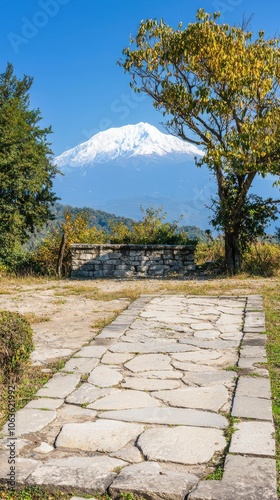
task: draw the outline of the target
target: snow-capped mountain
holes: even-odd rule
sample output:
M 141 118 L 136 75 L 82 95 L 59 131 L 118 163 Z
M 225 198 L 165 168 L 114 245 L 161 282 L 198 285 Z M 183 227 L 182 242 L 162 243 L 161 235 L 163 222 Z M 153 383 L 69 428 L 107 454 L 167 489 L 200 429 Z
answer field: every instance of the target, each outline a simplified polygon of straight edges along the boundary
M 203 154 L 197 147 L 171 135 L 160 132 L 157 128 L 147 123 L 139 123 L 110 129 L 96 134 L 92 138 L 55 158 L 55 162 L 63 174 L 55 179 L 54 188 L 62 203 L 80 207 L 90 207 L 137 219 L 141 216 L 140 207 L 161 206 L 167 212 L 169 220 L 174 220 L 183 215 L 182 224 L 196 225 L 207 229 L 209 211 L 204 207 L 214 193 L 214 184 L 209 180 L 210 176 L 208 171 L 205 167 L 198 169 L 195 165 L 194 158 Z
M 203 154 L 197 147 L 170 135 L 162 133 L 155 127 L 147 123 L 141 123 L 106 130 L 95 135 L 87 141 L 65 152 L 56 158 L 55 162 L 64 175 L 55 178 L 54 189 L 62 203 L 80 207 L 90 207 L 137 219 L 141 217 L 140 206 L 162 206 L 168 215 L 167 220 L 174 220 L 182 215 L 182 224 L 198 226 L 203 229 L 209 228 L 209 219 L 211 212 L 208 207 L 212 205 L 211 198 L 216 197 L 216 183 L 206 167 L 196 168 L 194 158 Z M 252 191 L 263 196 L 275 196 L 271 187 L 272 181 L 267 179 L 256 179 Z
M 115 162 L 125 164 L 132 161 L 135 165 L 135 160 L 142 161 L 161 162 L 164 160 L 172 161 L 172 163 L 191 159 L 195 156 L 201 156 L 202 152 L 195 146 L 171 135 L 162 133 L 155 127 L 147 123 L 142 122 L 135 125 L 128 125 L 117 128 L 112 128 L 98 133 L 87 141 L 65 152 L 56 158 L 55 161 L 59 168 L 92 166 L 102 163 Z

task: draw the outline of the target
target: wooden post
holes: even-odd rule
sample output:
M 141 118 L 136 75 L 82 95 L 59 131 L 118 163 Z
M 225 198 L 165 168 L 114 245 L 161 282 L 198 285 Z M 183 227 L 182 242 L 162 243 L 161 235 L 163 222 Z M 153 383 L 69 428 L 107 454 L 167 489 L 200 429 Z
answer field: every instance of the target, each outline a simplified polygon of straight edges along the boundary
M 56 270 L 57 273 L 59 278 L 61 278 L 61 274 L 62 268 L 63 259 L 66 243 L 67 240 L 66 233 L 63 233 L 61 242 L 59 250 L 57 265 Z

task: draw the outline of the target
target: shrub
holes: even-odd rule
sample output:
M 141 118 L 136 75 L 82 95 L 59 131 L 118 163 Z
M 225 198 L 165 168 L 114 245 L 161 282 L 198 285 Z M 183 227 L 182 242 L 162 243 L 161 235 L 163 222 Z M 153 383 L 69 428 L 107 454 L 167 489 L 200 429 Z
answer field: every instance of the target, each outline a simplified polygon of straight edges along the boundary
M 4 378 L 8 379 L 11 377 L 19 377 L 21 370 L 22 364 L 29 359 L 30 354 L 34 348 L 32 337 L 32 330 L 27 320 L 17 313 L 6 311 L 0 311 L 0 368 L 3 374 Z
M 63 261 L 63 275 L 70 275 L 71 263 L 70 245 L 74 243 L 104 243 L 108 237 L 102 230 L 99 230 L 95 227 L 89 227 L 89 216 L 86 211 L 78 214 L 75 216 L 70 211 L 66 211 L 64 215 L 64 220 L 59 229 L 53 228 L 44 240 L 33 253 L 33 270 L 41 274 L 50 275 L 55 275 L 58 256 L 63 232 L 66 236 L 66 244 Z
M 224 239 L 220 236 L 215 239 L 209 235 L 207 242 L 201 241 L 197 244 L 195 251 L 195 263 L 199 266 L 207 267 L 209 269 L 213 267 L 221 271 L 225 271 L 225 258 Z
M 275 275 L 279 271 L 280 267 L 280 247 L 279 245 L 266 242 L 255 242 L 246 250 L 243 256 L 242 270 L 250 274 L 255 275 L 267 276 L 267 277 Z
M 123 223 L 114 224 L 112 227 L 111 243 L 128 244 L 150 244 L 183 245 L 196 243 L 196 241 L 190 240 L 186 232 L 181 230 L 178 226 L 179 221 L 169 222 L 164 222 L 167 213 L 162 213 L 162 207 L 155 209 L 151 207 L 146 209 L 140 207 L 143 217 L 142 221 L 134 222 L 130 228 Z

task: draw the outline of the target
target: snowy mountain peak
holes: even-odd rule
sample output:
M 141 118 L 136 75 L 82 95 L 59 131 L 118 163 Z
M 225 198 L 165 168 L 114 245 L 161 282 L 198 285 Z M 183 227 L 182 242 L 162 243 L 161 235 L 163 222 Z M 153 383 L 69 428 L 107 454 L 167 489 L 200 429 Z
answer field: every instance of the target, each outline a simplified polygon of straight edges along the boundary
M 200 156 L 204 153 L 195 146 L 171 135 L 162 133 L 155 127 L 147 123 L 141 122 L 135 125 L 128 125 L 116 128 L 112 128 L 98 133 L 93 136 L 87 141 L 65 152 L 56 158 L 55 162 L 60 168 L 67 167 L 82 167 L 88 165 L 94 166 L 96 164 L 114 161 L 121 162 L 128 160 L 135 160 L 142 157 L 153 162 L 158 162 L 167 157 L 174 157 L 174 159 L 184 161 L 184 157 L 188 159 L 195 156 Z

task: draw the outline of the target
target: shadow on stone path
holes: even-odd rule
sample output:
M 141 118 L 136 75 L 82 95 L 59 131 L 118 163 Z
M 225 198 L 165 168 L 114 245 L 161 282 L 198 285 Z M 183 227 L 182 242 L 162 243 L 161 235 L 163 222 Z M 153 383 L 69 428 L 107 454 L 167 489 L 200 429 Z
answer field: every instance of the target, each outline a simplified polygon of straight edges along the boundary
M 5 480 L 10 469 L 8 446 L 16 436 L 17 445 L 16 477 L 18 483 L 58 486 L 69 491 L 91 494 L 104 494 L 107 490 L 112 498 L 120 498 L 121 493 L 128 492 L 150 500 L 236 500 L 276 500 L 275 446 L 268 373 L 262 363 L 266 363 L 263 307 L 261 296 L 228 297 L 170 295 L 152 296 L 141 296 L 85 347 L 81 348 L 49 382 L 37 392 L 36 398 L 16 414 L 16 435 L 10 437 L 7 424 L 4 429 L 3 449 L 1 456 L 0 477 Z M 225 462 L 223 480 L 201 480 L 215 469 L 227 446 L 225 434 L 230 424 L 230 416 L 235 417 L 234 430 Z

